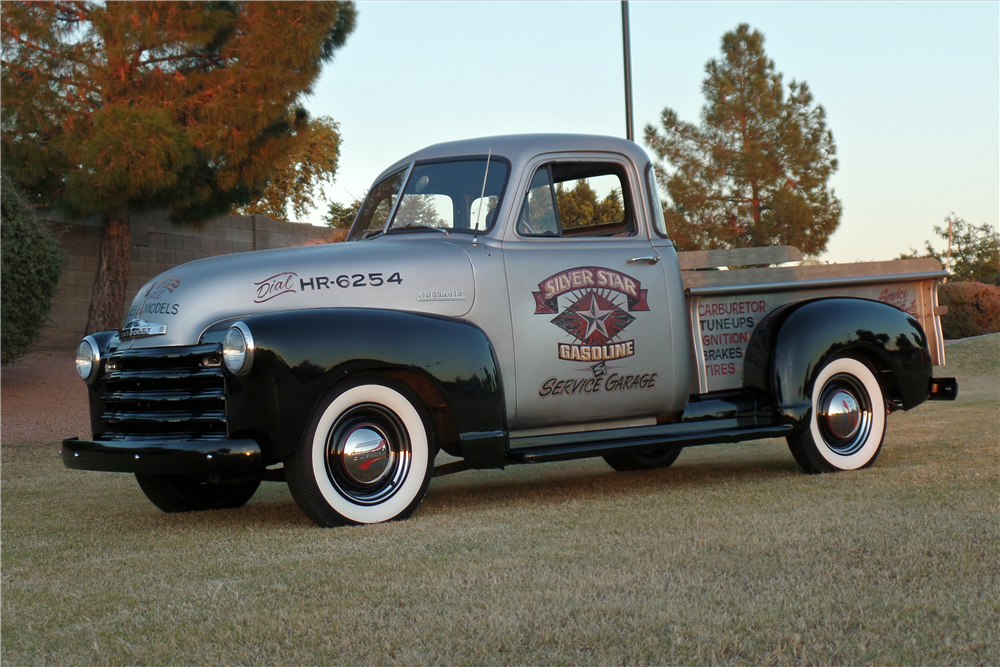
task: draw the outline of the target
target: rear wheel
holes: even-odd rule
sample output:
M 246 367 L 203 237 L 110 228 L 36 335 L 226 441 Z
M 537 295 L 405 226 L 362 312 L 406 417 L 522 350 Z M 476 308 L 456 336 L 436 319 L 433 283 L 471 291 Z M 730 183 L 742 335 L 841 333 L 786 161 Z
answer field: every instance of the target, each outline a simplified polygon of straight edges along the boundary
M 862 469 L 872 465 L 880 452 L 886 429 L 886 411 L 883 393 L 873 372 L 867 365 L 857 359 L 842 357 L 829 362 L 820 372 L 813 387 L 811 415 L 807 429 L 787 438 L 792 454 L 803 469 L 809 473 L 818 473 Z
M 433 471 L 433 448 L 428 419 L 421 403 L 406 386 L 393 382 L 369 379 L 348 384 L 327 396 L 313 420 L 303 443 L 285 466 L 286 476 L 291 493 L 304 513 L 320 526 L 375 523 L 406 518 L 416 509 L 425 494 Z
M 682 447 L 662 447 L 660 448 L 652 448 L 620 454 L 603 455 L 604 460 L 614 469 L 619 472 L 645 470 L 668 467 L 679 457 Z
M 171 513 L 217 509 L 226 509 L 240 507 L 247 503 L 257 490 L 261 480 L 251 480 L 228 484 L 209 484 L 203 476 L 181 475 L 153 475 L 136 473 L 136 478 L 140 487 L 149 500 L 164 512 Z

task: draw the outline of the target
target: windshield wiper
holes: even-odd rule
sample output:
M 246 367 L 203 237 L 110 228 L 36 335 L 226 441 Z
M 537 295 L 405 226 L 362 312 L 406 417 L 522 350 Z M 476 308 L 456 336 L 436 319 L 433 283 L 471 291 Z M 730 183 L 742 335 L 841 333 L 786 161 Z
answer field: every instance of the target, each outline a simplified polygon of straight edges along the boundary
M 398 227 L 393 227 L 388 230 L 389 232 L 416 229 L 426 229 L 442 233 L 450 237 L 450 232 L 446 229 L 422 223 L 411 223 L 406 225 Z
M 381 228 L 372 229 L 367 231 L 362 234 L 362 240 L 368 239 L 384 233 L 384 230 Z

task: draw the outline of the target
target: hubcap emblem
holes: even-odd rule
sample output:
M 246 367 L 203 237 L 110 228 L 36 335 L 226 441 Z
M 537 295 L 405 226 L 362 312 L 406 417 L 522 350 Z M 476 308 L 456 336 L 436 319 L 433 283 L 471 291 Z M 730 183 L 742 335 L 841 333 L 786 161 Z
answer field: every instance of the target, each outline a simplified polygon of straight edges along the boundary
M 365 485 L 377 483 L 389 471 L 392 453 L 386 438 L 370 424 L 358 426 L 348 433 L 343 442 L 343 447 L 340 453 L 343 469 L 350 479 L 356 483 Z
M 858 430 L 861 420 L 861 411 L 857 399 L 849 392 L 842 390 L 837 390 L 830 394 L 823 408 L 824 414 L 828 428 L 831 434 L 840 439 L 845 440 L 851 438 Z

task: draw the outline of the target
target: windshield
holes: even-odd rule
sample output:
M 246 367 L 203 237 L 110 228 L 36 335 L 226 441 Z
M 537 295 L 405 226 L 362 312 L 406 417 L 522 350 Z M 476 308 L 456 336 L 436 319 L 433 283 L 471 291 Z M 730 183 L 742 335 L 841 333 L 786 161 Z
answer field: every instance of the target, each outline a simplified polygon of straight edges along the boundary
M 348 241 L 363 239 L 381 232 L 384 228 L 403 182 L 407 170 L 404 168 L 391 174 L 374 185 L 365 199 L 348 236 Z
M 484 157 L 417 163 L 413 167 L 394 213 L 391 213 L 405 169 L 398 171 L 379 182 L 367 196 L 348 240 L 356 240 L 372 236 L 383 228 L 388 215 L 394 215 L 386 231 L 391 234 L 406 231 L 435 231 L 440 233 L 486 231 L 493 227 L 509 171 L 506 160 L 495 157 L 488 159 Z

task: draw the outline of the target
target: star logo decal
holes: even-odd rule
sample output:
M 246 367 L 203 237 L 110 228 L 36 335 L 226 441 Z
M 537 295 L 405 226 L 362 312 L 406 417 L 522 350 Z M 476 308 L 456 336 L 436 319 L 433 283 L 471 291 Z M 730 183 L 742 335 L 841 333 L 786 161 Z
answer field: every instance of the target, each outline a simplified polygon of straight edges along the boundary
M 586 292 L 582 297 L 553 319 L 552 323 L 564 330 L 582 343 L 589 345 L 603 345 L 618 336 L 635 318 L 605 297 L 595 292 Z

